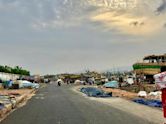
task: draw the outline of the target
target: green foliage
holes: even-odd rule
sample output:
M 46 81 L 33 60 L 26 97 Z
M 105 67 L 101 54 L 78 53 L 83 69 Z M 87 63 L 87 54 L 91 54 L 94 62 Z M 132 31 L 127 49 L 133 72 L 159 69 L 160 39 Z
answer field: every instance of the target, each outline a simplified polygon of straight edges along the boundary
M 24 69 L 22 69 L 22 67 L 17 66 L 13 68 L 8 66 L 0 66 L 0 72 L 10 73 L 15 74 L 25 75 L 29 76 L 30 74 L 30 72 Z

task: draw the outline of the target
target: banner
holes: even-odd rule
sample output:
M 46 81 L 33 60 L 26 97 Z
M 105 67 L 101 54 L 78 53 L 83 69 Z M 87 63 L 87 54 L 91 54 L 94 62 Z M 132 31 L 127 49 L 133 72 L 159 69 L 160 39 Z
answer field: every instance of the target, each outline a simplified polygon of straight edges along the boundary
M 154 75 L 155 82 L 157 87 L 161 89 L 162 91 L 162 99 L 163 113 L 165 119 L 166 117 L 166 72 L 164 72 Z
M 155 83 L 156 83 L 156 87 L 160 89 L 166 88 L 166 72 L 164 72 L 154 75 Z

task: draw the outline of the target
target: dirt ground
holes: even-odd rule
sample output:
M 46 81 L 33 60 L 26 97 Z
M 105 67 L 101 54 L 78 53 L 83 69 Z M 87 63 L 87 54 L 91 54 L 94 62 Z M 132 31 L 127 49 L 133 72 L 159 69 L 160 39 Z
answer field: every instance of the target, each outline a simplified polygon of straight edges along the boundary
M 0 95 L 20 95 L 27 94 L 33 90 L 31 89 L 24 89 L 12 90 L 14 89 L 8 90 L 5 89 L 3 90 L 4 89 L 0 90 Z
M 100 87 L 101 89 L 107 92 L 112 92 L 113 94 L 113 96 L 124 97 L 122 98 L 128 99 L 132 99 L 139 98 L 137 94 L 138 94 L 139 91 L 146 91 L 147 93 L 147 97 L 144 98 L 149 99 L 161 100 L 161 95 L 157 96 L 148 95 L 149 93 L 157 90 L 154 84 L 145 84 L 140 86 L 136 85 L 133 85 L 125 87 L 121 87 L 121 89 L 109 88 Z
M 144 83 L 146 84 L 132 85 L 124 87 L 121 87 L 121 89 L 127 91 L 135 93 L 138 93 L 140 91 L 145 91 L 149 93 L 157 90 L 157 89 L 155 84 L 148 84 Z
M 128 99 L 132 99 L 137 97 L 137 93 L 134 93 L 123 90 L 117 89 L 107 88 L 103 88 L 101 89 L 107 92 L 112 92 L 113 93 L 113 97 L 114 96 L 122 97 Z
M 0 109 L 0 122 L 4 119 L 12 112 L 15 110 L 16 110 L 16 108 L 20 107 L 26 104 L 26 101 L 32 97 L 34 93 L 35 90 L 33 89 L 21 89 L 13 90 L 1 89 L 0 91 L 0 95 L 5 96 L 9 96 L 10 98 L 11 99 L 6 98 L 8 99 L 1 98 L 3 99 L 0 99 L 0 102 L 4 104 L 4 108 Z M 11 102 L 9 103 L 5 103 L 6 99 L 8 102 L 8 100 Z M 13 99 L 12 102 L 10 100 Z

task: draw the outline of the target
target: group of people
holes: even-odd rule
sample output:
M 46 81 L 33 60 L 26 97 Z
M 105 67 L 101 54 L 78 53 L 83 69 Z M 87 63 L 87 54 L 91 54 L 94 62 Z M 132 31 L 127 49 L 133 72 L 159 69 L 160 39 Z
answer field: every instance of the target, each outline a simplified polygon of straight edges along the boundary
M 68 85 L 72 84 L 76 84 L 89 85 L 94 85 L 95 83 L 95 81 L 89 78 L 87 80 L 83 81 L 78 80 L 64 79 L 66 80 L 59 79 L 56 81 L 58 86 L 61 86 L 62 84 L 63 83 Z
M 12 80 L 4 81 L 3 82 L 0 78 L 0 83 L 1 83 L 4 89 L 8 89 L 12 87 L 13 81 Z

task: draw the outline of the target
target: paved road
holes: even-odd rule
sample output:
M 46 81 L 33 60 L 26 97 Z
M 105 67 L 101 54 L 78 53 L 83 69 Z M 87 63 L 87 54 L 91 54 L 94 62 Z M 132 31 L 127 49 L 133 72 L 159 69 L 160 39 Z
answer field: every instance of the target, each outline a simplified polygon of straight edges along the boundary
M 21 108 L 14 112 L 4 120 L 1 124 L 151 124 L 146 121 L 141 119 L 126 112 L 121 111 L 111 107 L 95 101 L 87 99 L 80 95 L 72 91 L 70 86 L 64 86 L 58 87 L 53 84 L 49 84 L 48 86 L 40 90 L 27 104 L 27 105 Z

